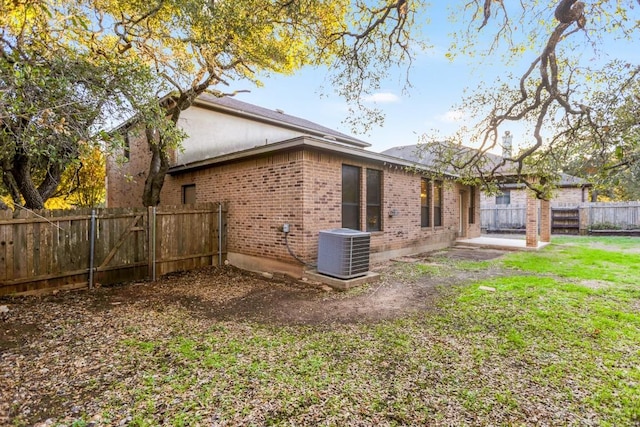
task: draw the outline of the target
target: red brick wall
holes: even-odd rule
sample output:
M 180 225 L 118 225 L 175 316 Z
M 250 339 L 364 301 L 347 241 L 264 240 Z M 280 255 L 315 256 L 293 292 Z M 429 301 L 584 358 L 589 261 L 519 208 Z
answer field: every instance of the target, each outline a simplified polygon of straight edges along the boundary
M 107 179 L 106 183 L 107 193 L 106 203 L 108 207 L 142 207 L 142 195 L 151 157 L 144 133 L 132 128 L 129 132 L 129 144 L 130 160 L 124 159 L 124 150 L 120 150 L 112 155 L 107 157 L 106 167 L 107 173 Z
M 284 222 L 290 224 L 289 243 L 292 250 L 303 260 L 316 263 L 318 231 L 341 227 L 342 164 L 362 167 L 361 222 L 364 228 L 366 211 L 365 170 L 371 168 L 382 171 L 383 202 L 382 211 L 382 231 L 372 233 L 372 252 L 383 258 L 383 252 L 399 251 L 405 248 L 419 248 L 431 245 L 442 247 L 448 245 L 455 239 L 459 222 L 458 194 L 462 189 L 468 197 L 468 188 L 449 181 L 444 183 L 443 196 L 443 226 L 422 228 L 420 224 L 420 175 L 399 168 L 345 158 L 327 153 L 306 150 L 268 156 L 167 177 L 162 196 L 163 204 L 180 204 L 182 185 L 196 184 L 196 201 L 228 202 L 228 250 L 250 256 L 265 257 L 285 262 L 296 263 L 287 250 L 280 228 Z M 476 223 L 469 227 L 467 235 L 472 238 L 480 233 L 479 214 L 476 213 Z M 476 192 L 476 209 L 479 213 L 479 191 Z M 391 217 L 387 214 L 394 208 L 399 214 Z
M 284 243 L 284 235 L 279 229 L 283 223 L 291 223 L 290 244 L 297 249 L 301 239 L 300 231 L 302 226 L 302 206 L 301 201 L 303 194 L 302 152 L 281 154 L 182 174 L 173 177 L 168 175 L 162 194 L 163 203 L 172 204 L 181 204 L 182 185 L 196 184 L 196 202 L 228 202 L 227 226 L 228 236 L 228 251 L 286 260 L 291 259 Z
M 555 189 L 552 196 L 551 203 L 573 204 L 578 205 L 582 203 L 583 191 L 581 187 L 564 187 Z M 526 190 L 522 189 L 510 189 L 510 201 L 512 205 L 526 206 Z M 495 206 L 495 196 L 488 196 L 483 193 L 481 200 L 484 207 L 488 207 Z

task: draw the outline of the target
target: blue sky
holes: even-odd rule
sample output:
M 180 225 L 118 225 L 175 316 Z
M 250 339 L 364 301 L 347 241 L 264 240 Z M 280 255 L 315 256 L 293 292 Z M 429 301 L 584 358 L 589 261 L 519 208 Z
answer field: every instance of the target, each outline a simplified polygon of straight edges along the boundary
M 365 99 L 365 104 L 381 108 L 385 114 L 384 127 L 374 127 L 368 132 L 353 135 L 372 144 L 371 151 L 382 151 L 393 146 L 415 144 L 420 135 L 433 129 L 439 129 L 443 135 L 453 132 L 459 124 L 459 114 L 451 110 L 453 105 L 461 99 L 465 85 L 475 78 L 468 66 L 461 61 L 451 62 L 445 57 L 449 41 L 443 25 L 429 24 L 423 31 L 433 48 L 419 53 L 408 76 L 413 86 L 408 92 L 402 93 L 405 75 L 399 70 L 391 70 L 380 90 L 369 99 Z M 353 134 L 348 125 L 343 123 L 348 114 L 346 102 L 332 92 L 327 77 L 327 70 L 307 67 L 291 76 L 275 75 L 263 80 L 264 87 L 238 86 L 232 89 L 249 89 L 251 93 L 239 93 L 237 99 L 272 109 L 282 109 L 288 114 L 305 118 L 346 133 Z M 446 5 L 442 4 L 429 7 L 432 22 L 446 22 Z
M 451 41 L 450 35 L 451 27 L 447 19 L 447 2 L 437 2 L 427 10 L 432 23 L 426 24 L 422 32 L 433 47 L 427 51 L 419 53 L 410 72 L 411 87 L 407 93 L 401 92 L 405 75 L 400 70 L 390 70 L 388 78 L 377 93 L 365 102 L 381 108 L 386 115 L 383 127 L 374 127 L 367 133 L 353 135 L 372 144 L 371 150 L 379 152 L 392 147 L 417 143 L 421 135 L 435 130 L 444 138 L 454 133 L 461 125 L 466 124 L 474 118 L 465 117 L 453 107 L 462 101 L 465 88 L 473 89 L 483 82 L 490 83 L 508 71 L 499 60 L 483 62 L 481 67 L 461 56 L 452 62 L 444 56 Z M 264 86 L 259 88 L 234 84 L 230 89 L 249 89 L 250 93 L 237 94 L 237 99 L 272 109 L 281 109 L 289 114 L 305 118 L 346 133 L 353 134 L 348 125 L 343 123 L 348 114 L 346 102 L 331 92 L 327 78 L 327 71 L 323 69 L 304 68 L 291 76 L 272 76 L 263 80 Z M 514 136 L 514 148 L 526 144 L 527 136 L 523 126 L 515 124 L 508 129 Z M 632 45 L 610 45 L 616 54 L 637 51 Z M 521 63 L 527 65 L 539 54 L 533 51 L 528 53 Z M 585 45 L 583 53 L 587 58 L 597 54 Z

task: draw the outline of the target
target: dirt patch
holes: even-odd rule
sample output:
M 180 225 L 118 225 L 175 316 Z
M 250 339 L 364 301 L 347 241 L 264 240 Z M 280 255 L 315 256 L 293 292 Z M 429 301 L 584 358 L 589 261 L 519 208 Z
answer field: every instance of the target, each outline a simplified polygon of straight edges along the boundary
M 577 283 L 580 285 L 591 289 L 604 289 L 608 288 L 612 285 L 611 284 L 605 281 L 595 280 L 583 280 Z
M 375 266 L 374 270 L 381 274 L 381 281 L 347 292 L 327 291 L 319 284 L 300 281 L 281 275 L 270 279 L 231 267 L 202 269 L 195 271 L 168 275 L 156 282 L 141 282 L 97 289 L 89 292 L 66 292 L 38 298 L 5 298 L 2 303 L 8 305 L 10 311 L 0 330 L 0 351 L 22 346 L 41 335 L 46 325 L 42 325 L 40 310 L 52 310 L 66 316 L 69 310 L 87 310 L 98 314 L 131 304 L 142 309 L 162 310 L 178 306 L 189 311 L 193 316 L 222 320 L 240 319 L 277 323 L 310 324 L 373 321 L 398 317 L 417 310 L 429 309 L 442 289 L 465 281 L 486 278 L 499 273 L 490 269 L 456 271 L 446 266 L 447 260 L 466 260 L 477 261 L 493 259 L 502 255 L 504 251 L 477 249 L 453 249 L 415 255 Z M 413 264 L 439 267 L 447 274 L 425 274 L 413 277 L 410 271 Z
M 471 280 L 482 279 L 501 274 L 493 269 L 459 270 L 448 267 L 446 262 L 452 260 L 482 261 L 497 258 L 506 252 L 497 250 L 452 248 L 445 251 L 420 254 L 374 266 L 374 270 L 381 274 L 381 281 L 346 292 L 328 291 L 318 283 L 306 282 L 279 275 L 271 279 L 231 267 L 217 268 L 212 267 L 184 273 L 171 274 L 154 283 L 144 282 L 101 288 L 88 292 L 68 292 L 46 297 L 9 300 L 9 306 L 12 312 L 4 323 L 0 337 L 0 349 L 19 346 L 38 334 L 41 327 L 36 323 L 20 323 L 16 318 L 16 311 L 30 311 L 34 317 L 43 303 L 55 305 L 61 309 L 65 304 L 82 304 L 83 308 L 97 313 L 112 310 L 123 305 L 135 305 L 139 308 L 160 310 L 175 306 L 189 310 L 193 316 L 221 320 L 241 319 L 276 323 L 311 324 L 372 321 L 392 318 L 430 307 L 442 289 Z M 409 270 L 413 264 L 439 267 L 438 274 L 412 274 Z

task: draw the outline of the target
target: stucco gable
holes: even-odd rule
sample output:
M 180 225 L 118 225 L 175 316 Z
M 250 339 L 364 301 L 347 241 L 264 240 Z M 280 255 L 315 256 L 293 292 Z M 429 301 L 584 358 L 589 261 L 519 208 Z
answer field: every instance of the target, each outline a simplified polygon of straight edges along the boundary
M 360 148 L 369 147 L 368 143 L 302 118 L 250 104 L 229 97 L 220 98 L 210 95 L 201 95 L 192 107 L 182 113 L 178 125 L 184 129 L 188 137 L 183 143 L 183 149 L 176 154 L 176 165 L 184 165 L 284 141 L 303 136 L 309 136 L 326 139 L 347 146 Z

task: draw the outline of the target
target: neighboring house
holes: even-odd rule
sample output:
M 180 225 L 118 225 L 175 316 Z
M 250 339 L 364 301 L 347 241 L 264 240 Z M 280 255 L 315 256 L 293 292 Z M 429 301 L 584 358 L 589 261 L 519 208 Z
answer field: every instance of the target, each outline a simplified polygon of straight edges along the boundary
M 525 231 L 527 238 L 527 247 L 537 247 L 538 239 L 548 243 L 551 231 L 558 232 L 571 232 L 578 231 L 580 220 L 577 207 L 588 198 L 588 190 L 591 184 L 580 178 L 562 173 L 560 182 L 554 192 L 554 198 L 550 201 L 539 201 L 526 188 L 524 184 L 503 182 L 498 185 L 503 191 L 495 196 L 489 196 L 483 192 L 480 197 L 481 203 L 481 230 L 491 231 L 513 229 Z M 436 164 L 437 150 L 419 149 L 417 145 L 398 146 L 387 150 L 383 153 L 422 165 L 427 168 Z M 504 146 L 503 156 L 511 157 L 511 134 L 507 132 L 504 138 Z M 502 156 L 486 153 L 490 162 L 496 165 L 503 160 Z M 530 211 L 539 212 L 533 219 L 528 216 Z M 551 212 L 550 207 L 558 208 L 556 216 Z M 510 174 L 502 172 L 508 180 Z M 468 147 L 462 150 L 473 150 Z M 569 208 L 574 208 L 572 213 Z
M 563 173 L 561 173 L 561 178 L 553 192 L 553 196 L 550 201 L 552 206 L 577 206 L 584 202 L 589 201 L 589 189 L 592 185 L 584 179 Z M 524 184 L 510 183 L 505 183 L 500 185 L 501 193 L 496 195 L 481 194 L 481 208 L 490 208 L 497 205 L 513 205 L 524 206 L 526 203 L 526 188 Z
M 475 237 L 480 235 L 479 192 L 474 187 L 464 186 L 448 178 L 441 181 L 432 180 L 413 170 L 414 162 L 365 150 L 370 144 L 306 120 L 229 98 L 216 98 L 205 94 L 184 113 L 179 123 L 190 137 L 183 143 L 184 149 L 175 154 L 161 194 L 162 205 L 211 201 L 228 203 L 227 244 L 229 262 L 242 268 L 259 271 L 278 271 L 299 275 L 307 268 L 295 260 L 291 253 L 310 264 L 316 264 L 319 231 L 344 227 L 371 232 L 371 262 L 412 253 L 447 247 L 459 237 Z M 143 136 L 130 131 L 124 154 L 130 159 L 122 165 L 109 159 L 107 170 L 107 202 L 110 207 L 140 206 L 150 154 Z M 290 231 L 286 236 L 282 229 L 288 223 Z
M 563 173 L 561 173 L 561 178 L 556 187 L 553 193 L 553 197 L 550 201 L 552 206 L 558 205 L 563 206 L 578 205 L 589 200 L 589 189 L 592 185 L 584 179 Z M 502 193 L 495 195 L 488 195 L 482 191 L 480 198 L 481 208 L 488 208 L 498 205 L 515 205 L 522 206 L 526 205 L 527 193 L 525 185 L 521 183 L 508 183 L 506 182 L 499 185 Z M 434 156 L 437 155 L 427 150 L 418 150 L 418 145 L 410 145 L 395 147 L 387 150 L 382 153 L 396 157 L 428 167 L 435 162 Z M 502 156 L 486 153 L 494 163 L 502 162 Z M 503 153 L 503 155 L 510 155 L 510 153 Z

